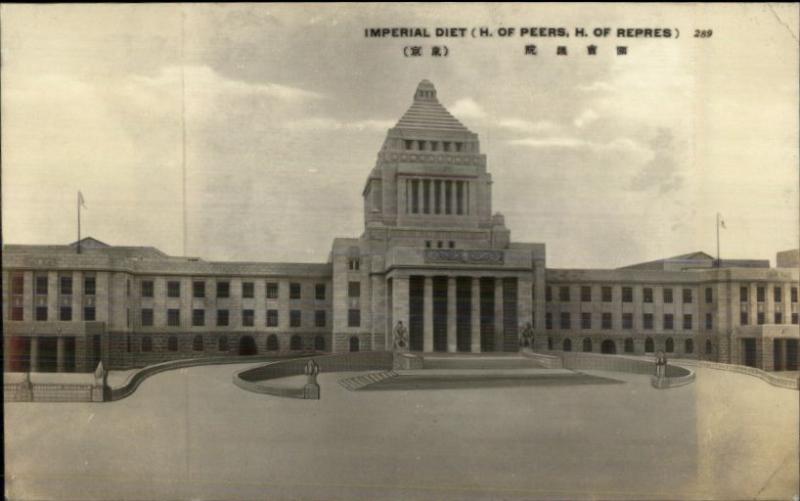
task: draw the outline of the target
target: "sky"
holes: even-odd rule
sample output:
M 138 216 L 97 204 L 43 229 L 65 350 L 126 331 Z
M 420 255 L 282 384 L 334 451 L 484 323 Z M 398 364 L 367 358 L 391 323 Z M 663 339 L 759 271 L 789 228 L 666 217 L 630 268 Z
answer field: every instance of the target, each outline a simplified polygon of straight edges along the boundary
M 325 262 L 333 237 L 356 237 L 363 231 L 362 189 L 387 132 L 411 104 L 418 81 L 428 78 L 436 85 L 440 102 L 479 136 L 493 179 L 493 210 L 503 213 L 514 241 L 546 243 L 548 267 L 609 268 L 700 250 L 716 253 L 716 214 L 721 212 L 726 228 L 721 231 L 721 257 L 773 259 L 777 251 L 798 247 L 798 8 L 797 4 L 659 5 L 421 5 L 224 5 L 5 5 L 0 5 L 2 137 L 2 230 L 4 244 L 63 244 L 76 240 L 76 191 L 83 192 L 82 232 L 113 245 L 155 246 L 168 254 L 198 256 L 209 260 Z M 565 38 L 499 37 L 500 27 L 586 27 L 671 28 L 673 38 Z M 365 27 L 483 27 L 492 29 L 493 38 L 366 39 Z M 403 48 L 414 45 L 448 47 L 447 57 L 404 57 Z M 183 251 L 182 168 L 186 163 L 187 248 Z M 694 30 L 713 30 L 710 38 L 693 38 Z M 538 56 L 525 56 L 527 44 L 537 44 Z M 556 45 L 567 45 L 568 56 L 554 56 Z M 628 46 L 627 56 L 614 55 L 616 45 Z M 586 56 L 586 45 L 597 45 L 598 55 Z

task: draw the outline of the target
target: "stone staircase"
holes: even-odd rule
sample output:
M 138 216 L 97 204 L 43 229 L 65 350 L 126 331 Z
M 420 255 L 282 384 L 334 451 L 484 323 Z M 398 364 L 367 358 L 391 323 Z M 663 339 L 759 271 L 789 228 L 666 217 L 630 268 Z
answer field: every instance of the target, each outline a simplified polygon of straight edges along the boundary
M 365 374 L 343 379 L 339 381 L 339 384 L 350 391 L 355 391 L 372 384 L 397 376 L 397 372 L 390 370 L 392 371 L 376 372 Z
M 484 370 L 501 369 L 534 369 L 543 367 L 536 360 L 516 354 L 500 355 L 431 355 L 425 354 L 423 364 L 424 369 L 480 369 Z

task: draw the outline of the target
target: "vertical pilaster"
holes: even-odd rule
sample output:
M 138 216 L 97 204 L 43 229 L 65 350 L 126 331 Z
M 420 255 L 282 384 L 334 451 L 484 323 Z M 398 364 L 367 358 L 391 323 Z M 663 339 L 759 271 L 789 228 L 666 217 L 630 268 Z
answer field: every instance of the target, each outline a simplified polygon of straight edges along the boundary
M 57 339 L 57 372 L 64 372 L 65 344 L 65 338 L 59 335 Z
M 504 351 L 504 326 L 503 303 L 503 281 L 502 277 L 494 277 L 494 340 L 495 351 L 499 352 Z
M 470 331 L 471 337 L 471 352 L 476 353 L 480 353 L 481 349 L 480 336 L 480 281 L 478 277 L 471 277 L 471 299 L 470 303 L 471 323 L 471 327 Z
M 408 276 L 396 276 L 393 280 L 392 300 L 393 314 L 393 320 L 392 333 L 398 321 L 402 321 L 406 331 L 406 342 L 409 343 L 409 303 L 410 281 Z M 394 338 L 391 343 L 394 345 Z
M 433 280 L 431 276 L 426 276 L 424 279 L 424 317 L 423 340 L 423 352 L 434 352 L 433 341 Z
M 447 284 L 447 351 L 453 353 L 457 351 L 456 311 L 456 277 L 449 276 Z
M 30 347 L 29 372 L 38 372 L 38 349 L 39 339 L 35 336 L 30 336 Z

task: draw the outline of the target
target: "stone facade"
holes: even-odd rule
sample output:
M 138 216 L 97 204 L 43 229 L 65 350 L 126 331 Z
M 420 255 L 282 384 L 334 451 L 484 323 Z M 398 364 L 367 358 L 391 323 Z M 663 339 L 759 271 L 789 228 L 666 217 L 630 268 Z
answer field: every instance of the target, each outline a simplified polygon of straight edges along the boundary
M 193 258 L 169 256 L 153 248 L 109 246 L 92 238 L 82 240 L 80 254 L 76 245 L 54 246 L 5 245 L 3 260 L 3 310 L 6 371 L 91 371 L 101 360 L 108 369 L 137 367 L 171 359 L 275 353 L 375 351 L 393 349 L 395 328 L 403 322 L 411 352 L 485 352 L 518 350 L 520 329 L 532 325 L 534 349 L 643 354 L 661 350 L 676 356 L 750 365 L 769 370 L 796 370 L 798 336 L 798 269 L 770 268 L 767 260 L 718 261 L 701 252 L 610 270 L 547 269 L 544 243 L 514 243 L 502 215 L 492 212 L 491 178 L 478 136 L 462 125 L 439 102 L 433 84 L 423 80 L 416 91 L 411 107 L 389 132 L 363 188 L 365 232 L 358 238 L 335 238 L 328 263 L 222 263 Z

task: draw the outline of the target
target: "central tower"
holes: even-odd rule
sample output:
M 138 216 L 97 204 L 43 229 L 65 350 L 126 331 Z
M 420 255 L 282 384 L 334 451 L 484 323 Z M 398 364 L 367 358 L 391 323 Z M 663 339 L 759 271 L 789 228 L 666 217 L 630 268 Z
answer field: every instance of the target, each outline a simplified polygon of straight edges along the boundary
M 443 229 L 449 233 L 445 238 L 449 246 L 480 248 L 493 247 L 499 242 L 491 236 L 493 227 L 502 231 L 502 218 L 493 218 L 491 202 L 491 177 L 486 168 L 486 156 L 481 153 L 478 136 L 450 114 L 439 101 L 434 84 L 424 79 L 417 87 L 411 106 L 389 131 L 363 191 L 365 224 L 366 230 L 381 228 L 386 230 L 391 241 L 396 244 L 420 246 L 441 241 Z

